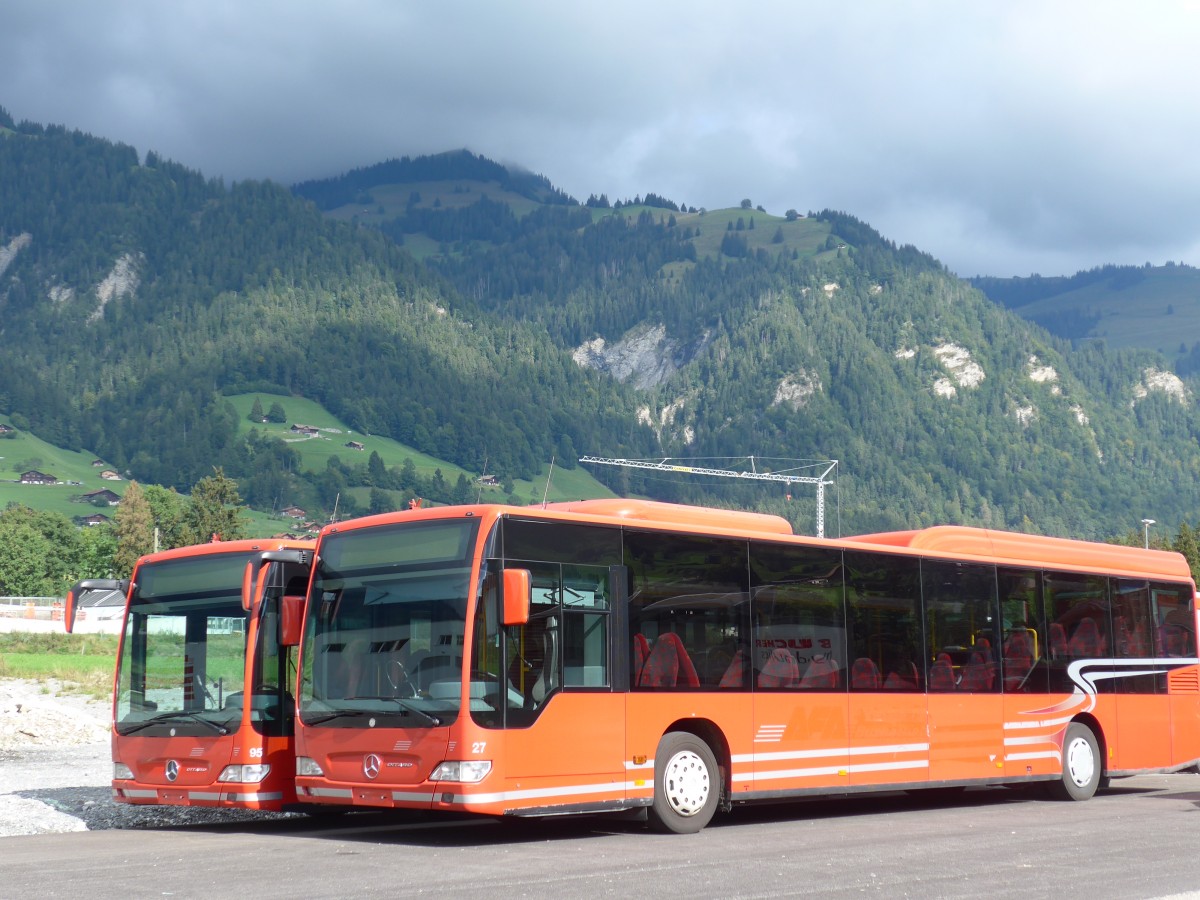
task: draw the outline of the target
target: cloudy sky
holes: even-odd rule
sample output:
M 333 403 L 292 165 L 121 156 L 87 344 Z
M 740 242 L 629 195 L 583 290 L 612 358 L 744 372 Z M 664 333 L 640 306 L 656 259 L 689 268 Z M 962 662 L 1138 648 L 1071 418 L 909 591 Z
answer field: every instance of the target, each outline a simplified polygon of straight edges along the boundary
M 465 147 L 495 160 L 525 165 L 580 200 L 595 192 L 617 199 L 652 192 L 693 206 L 732 207 L 746 197 L 773 213 L 836 208 L 865 220 L 891 239 L 927 250 L 961 275 L 1068 274 L 1103 263 L 1200 263 L 1200 103 L 1200 3 L 1168 0 L 1147 4 L 1101 0 L 930 0 L 711 2 L 707 0 L 340 0 L 336 3 L 287 0 L 7 0 L 0 16 L 0 104 L 16 119 L 61 124 L 162 154 L 226 181 L 268 177 L 288 184 L 396 157 Z

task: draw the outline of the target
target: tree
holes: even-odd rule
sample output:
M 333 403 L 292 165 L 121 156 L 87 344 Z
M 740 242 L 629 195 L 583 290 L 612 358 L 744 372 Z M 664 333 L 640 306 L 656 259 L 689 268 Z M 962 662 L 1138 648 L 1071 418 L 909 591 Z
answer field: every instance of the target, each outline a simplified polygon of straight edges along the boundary
M 256 396 L 254 400 L 248 416 L 249 421 L 259 423 L 264 422 L 265 415 L 260 398 Z
M 138 558 L 154 550 L 154 526 L 152 509 L 137 481 L 131 481 L 115 514 L 114 521 L 116 544 L 113 560 L 113 567 L 119 577 L 129 577 Z
M 19 504 L 12 504 L 0 513 L 0 524 L 7 534 L 2 538 L 5 554 L 12 552 L 16 558 L 8 566 L 4 578 L 12 584 L 22 585 L 20 593 L 39 595 L 60 595 L 74 582 L 81 545 L 79 529 L 65 516 L 53 512 L 36 510 Z M 21 546 L 23 540 L 28 546 Z
M 798 219 L 799 215 L 798 211 L 794 209 L 788 209 L 785 214 L 786 220 L 790 222 Z
M 283 406 L 278 401 L 274 401 L 271 405 L 266 415 L 268 421 L 274 423 L 285 423 L 287 420 L 287 415 Z
M 394 511 L 395 506 L 388 492 L 377 487 L 373 487 L 370 492 L 368 514 L 372 515 Z
M 460 473 L 457 479 L 450 498 L 451 503 L 457 505 L 470 503 L 473 498 L 473 491 L 470 483 L 464 474 Z
M 213 467 L 214 474 L 201 479 L 193 488 L 186 516 L 187 525 L 193 543 L 202 543 L 213 539 L 234 540 L 243 537 L 245 528 L 241 513 L 241 501 L 235 481 L 225 475 L 222 467 Z
M 84 528 L 80 530 L 79 552 L 76 557 L 74 569 L 71 579 L 72 584 L 84 578 L 100 578 L 117 577 L 115 562 L 117 543 L 116 531 L 110 524 Z
M 377 451 L 373 450 L 368 460 L 367 473 L 368 483 L 373 486 L 379 488 L 383 488 L 389 485 L 390 479 L 383 461 L 381 457 Z
M 747 198 L 741 201 L 740 206 L 743 209 L 751 209 L 753 205 L 751 200 Z
M 1200 541 L 1195 530 L 1184 521 L 1179 527 L 1178 533 L 1173 544 L 1172 549 L 1180 553 L 1186 558 L 1191 569 L 1193 580 L 1200 578 Z
M 173 488 L 166 488 L 159 485 L 150 484 L 141 488 L 142 493 L 152 512 L 153 525 L 157 530 L 157 546 L 161 549 L 173 549 L 191 543 L 186 520 L 188 502 Z
M 23 522 L 0 522 L 0 540 L 6 550 L 0 556 L 0 593 L 11 596 L 45 596 L 49 589 L 44 573 L 52 552 L 51 544 L 30 524 Z

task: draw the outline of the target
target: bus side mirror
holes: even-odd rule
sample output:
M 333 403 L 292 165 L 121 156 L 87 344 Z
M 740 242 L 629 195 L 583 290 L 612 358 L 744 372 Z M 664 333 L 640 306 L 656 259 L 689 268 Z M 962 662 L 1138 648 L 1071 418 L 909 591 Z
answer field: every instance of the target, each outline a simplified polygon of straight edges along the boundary
M 74 584 L 67 594 L 63 612 L 64 629 L 68 634 L 73 632 L 80 601 L 85 594 L 92 591 L 119 591 L 125 594 L 129 582 L 113 579 L 86 579 Z
M 248 561 L 243 574 L 241 597 L 242 609 L 249 614 L 259 607 L 267 588 L 269 568 L 272 563 L 307 565 L 311 562 L 311 554 L 306 551 L 294 548 L 282 548 L 284 549 L 263 551 Z
M 280 634 L 279 641 L 280 645 L 289 647 L 299 645 L 302 638 L 302 630 L 305 599 L 304 595 L 284 595 L 281 600 L 280 611 Z
M 529 620 L 531 599 L 531 572 L 526 569 L 504 569 L 502 587 L 503 595 L 503 626 L 525 625 Z
M 241 604 L 244 611 L 248 613 L 255 609 L 262 596 L 266 582 L 264 576 L 267 566 L 263 565 L 260 556 L 247 562 L 243 575 L 241 593 Z

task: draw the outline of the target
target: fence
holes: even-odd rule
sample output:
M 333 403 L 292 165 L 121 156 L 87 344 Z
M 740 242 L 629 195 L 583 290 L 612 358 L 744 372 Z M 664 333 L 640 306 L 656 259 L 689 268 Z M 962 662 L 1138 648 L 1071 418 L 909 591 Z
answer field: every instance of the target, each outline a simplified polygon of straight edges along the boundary
M 34 597 L 0 596 L 0 633 L 18 631 L 50 632 L 64 630 L 63 615 L 65 600 L 60 597 Z M 121 606 L 100 608 L 77 608 L 75 629 L 76 633 L 99 633 L 118 634 L 122 628 Z
M 0 596 L 0 616 L 33 619 L 53 619 L 56 608 L 60 614 L 57 618 L 61 618 L 61 611 L 64 601 L 63 597 L 40 597 Z

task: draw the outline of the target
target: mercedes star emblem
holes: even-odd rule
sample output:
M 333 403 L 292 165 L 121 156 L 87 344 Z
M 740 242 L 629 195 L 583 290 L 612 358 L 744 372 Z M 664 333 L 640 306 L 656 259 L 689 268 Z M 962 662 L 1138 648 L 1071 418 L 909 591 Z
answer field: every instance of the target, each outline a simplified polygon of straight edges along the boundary
M 370 779 L 375 779 L 380 773 L 382 766 L 380 758 L 375 754 L 368 754 L 363 761 L 363 771 L 366 777 Z
M 177 778 L 179 774 L 179 764 L 175 759 L 171 759 L 166 762 L 165 769 L 165 773 L 166 777 L 169 782 L 174 782 Z

